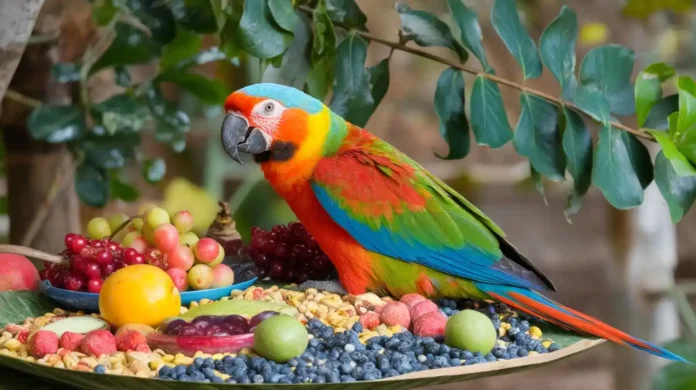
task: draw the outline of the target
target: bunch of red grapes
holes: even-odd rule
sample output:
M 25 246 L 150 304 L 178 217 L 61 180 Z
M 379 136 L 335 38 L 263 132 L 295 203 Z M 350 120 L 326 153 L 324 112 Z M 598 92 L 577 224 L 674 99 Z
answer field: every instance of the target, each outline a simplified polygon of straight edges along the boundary
M 87 291 L 93 293 L 99 293 L 101 289 L 104 279 L 117 270 L 129 265 L 144 264 L 150 264 L 162 267 L 162 255 L 157 249 L 152 249 L 143 254 L 132 248 L 124 248 L 118 243 L 108 239 L 92 240 L 80 235 L 71 233 L 65 236 L 66 249 L 61 254 L 70 260 L 68 266 L 58 265 L 51 263 L 45 263 L 45 268 L 41 272 L 42 279 L 46 279 L 53 287 L 62 288 L 73 291 Z
M 334 266 L 302 224 L 298 222 L 292 222 L 286 226 L 282 225 L 274 226 L 269 232 L 255 226 L 251 231 L 252 235 L 249 254 L 257 266 L 257 275 L 262 279 L 268 276 L 275 280 L 286 282 L 301 283 L 308 280 L 322 280 L 335 279 L 337 274 Z

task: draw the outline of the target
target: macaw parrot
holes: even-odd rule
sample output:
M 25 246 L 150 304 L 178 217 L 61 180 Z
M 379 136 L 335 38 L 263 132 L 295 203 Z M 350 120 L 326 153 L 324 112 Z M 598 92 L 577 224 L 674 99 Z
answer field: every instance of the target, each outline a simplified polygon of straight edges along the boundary
M 685 362 L 683 358 L 651 343 L 631 336 L 592 317 L 562 305 L 541 294 L 557 291 L 552 281 L 507 241 L 501 228 L 465 198 L 393 146 L 365 130 L 346 121 L 318 100 L 294 88 L 270 83 L 262 83 L 248 86 L 232 93 L 226 100 L 221 134 L 223 146 L 231 158 L 241 164 L 239 152 L 250 154 L 260 166 L 267 181 L 286 202 L 336 267 L 341 284 L 351 295 L 368 292 L 387 293 L 397 298 L 408 293 L 418 293 L 431 298 L 469 298 L 500 301 L 511 307 L 576 332 L 593 335 L 616 343 L 630 346 L 667 359 Z

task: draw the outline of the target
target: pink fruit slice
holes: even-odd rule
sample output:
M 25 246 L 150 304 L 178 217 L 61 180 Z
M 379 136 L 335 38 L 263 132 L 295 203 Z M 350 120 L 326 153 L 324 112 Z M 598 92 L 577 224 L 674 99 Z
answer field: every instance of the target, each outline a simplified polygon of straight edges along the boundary
M 230 336 L 170 336 L 152 332 L 147 337 L 148 345 L 153 349 L 161 349 L 169 354 L 181 353 L 188 356 L 192 356 L 198 351 L 209 354 L 237 352 L 244 348 L 249 348 L 253 347 L 254 341 L 254 337 L 253 333 Z

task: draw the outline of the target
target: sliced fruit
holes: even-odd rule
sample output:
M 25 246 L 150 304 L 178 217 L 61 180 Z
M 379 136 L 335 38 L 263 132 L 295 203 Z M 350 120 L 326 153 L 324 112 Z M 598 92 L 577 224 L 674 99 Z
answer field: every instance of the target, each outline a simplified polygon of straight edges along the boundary
M 264 311 L 275 311 L 292 317 L 296 317 L 300 313 L 296 308 L 285 304 L 252 300 L 230 300 L 226 301 L 219 301 L 209 304 L 198 306 L 189 310 L 178 317 L 189 321 L 196 317 L 206 315 L 228 316 L 233 314 L 253 316 Z
M 109 330 L 109 324 L 103 320 L 89 316 L 77 316 L 63 319 L 53 322 L 41 328 L 41 330 L 45 330 L 55 332 L 59 337 L 67 331 L 81 334 L 85 334 L 94 330 Z
M 192 356 L 198 351 L 209 354 L 224 353 L 233 353 L 245 348 L 251 348 L 254 344 L 254 333 L 249 333 L 240 335 L 228 336 L 171 336 L 153 332 L 147 336 L 148 345 L 153 349 L 161 349 L 169 354 L 181 353 L 188 356 Z

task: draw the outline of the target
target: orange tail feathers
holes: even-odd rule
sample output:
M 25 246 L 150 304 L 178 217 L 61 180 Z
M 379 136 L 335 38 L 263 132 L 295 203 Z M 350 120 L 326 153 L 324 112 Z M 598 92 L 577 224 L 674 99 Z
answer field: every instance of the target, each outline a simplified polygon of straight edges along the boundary
M 681 362 L 690 363 L 683 358 L 667 350 L 648 342 L 634 337 L 609 325 L 604 323 L 597 319 L 585 314 L 562 305 L 534 291 L 513 287 L 480 283 L 478 287 L 495 299 L 511 307 L 555 324 L 563 328 L 584 334 L 596 336 L 618 344 L 627 345 L 667 359 Z

